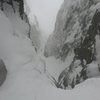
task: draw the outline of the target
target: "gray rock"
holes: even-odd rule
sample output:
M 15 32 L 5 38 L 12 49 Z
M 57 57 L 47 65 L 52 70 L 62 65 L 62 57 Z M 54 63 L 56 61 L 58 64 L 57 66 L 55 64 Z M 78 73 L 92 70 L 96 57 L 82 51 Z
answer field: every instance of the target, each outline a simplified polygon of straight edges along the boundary
M 3 61 L 3 60 L 0 59 L 0 86 L 3 84 L 6 79 L 7 74 L 7 70 L 5 65 Z

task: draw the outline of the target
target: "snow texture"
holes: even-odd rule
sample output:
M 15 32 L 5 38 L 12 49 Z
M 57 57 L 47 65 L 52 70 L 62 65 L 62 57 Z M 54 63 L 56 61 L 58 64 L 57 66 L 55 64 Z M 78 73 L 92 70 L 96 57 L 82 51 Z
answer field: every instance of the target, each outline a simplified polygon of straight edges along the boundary
M 55 65 L 57 67 L 56 61 L 55 59 L 54 64 L 52 62 L 53 58 L 49 58 L 49 60 L 45 58 L 41 55 L 36 53 L 36 52 L 33 45 L 32 47 L 32 42 L 27 36 L 27 26 L 18 16 L 10 14 L 7 14 L 7 12 L 4 14 L 1 10 L 0 13 L 0 56 L 3 60 L 5 63 L 8 73 L 6 81 L 4 83 L 0 89 L 0 100 L 67 100 L 65 99 L 70 100 L 99 100 L 100 96 L 100 78 L 94 78 L 90 79 L 79 85 L 74 89 L 72 90 L 63 90 L 56 88 L 55 84 L 54 83 L 51 79 L 52 79 L 48 73 L 47 69 L 51 68 L 47 66 L 54 66 Z M 18 23 L 19 21 L 20 23 L 20 24 Z M 55 77 L 57 77 L 56 74 Z

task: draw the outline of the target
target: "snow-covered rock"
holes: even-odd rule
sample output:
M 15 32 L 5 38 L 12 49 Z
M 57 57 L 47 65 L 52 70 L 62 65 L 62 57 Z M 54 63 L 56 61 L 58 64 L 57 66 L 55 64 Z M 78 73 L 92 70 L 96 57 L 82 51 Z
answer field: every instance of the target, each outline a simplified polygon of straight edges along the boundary
M 14 31 L 14 32 L 13 34 L 19 37 L 23 37 L 23 35 L 25 35 L 30 38 L 33 44 L 33 45 L 37 50 L 38 51 L 40 49 L 41 45 L 41 37 L 42 39 L 41 35 L 37 19 L 36 20 L 36 16 L 34 19 L 34 23 L 33 20 L 29 18 L 29 12 L 30 14 L 29 9 L 29 8 L 27 4 L 26 4 L 27 2 L 23 0 L 6 0 L 3 2 L 4 1 L 0 1 L 1 5 L 0 7 L 9 19 L 13 27 Z
M 78 61 L 76 60 L 80 60 L 80 64 L 82 69 L 79 73 L 81 73 L 81 71 L 85 73 L 83 75 L 87 73 L 83 71 L 85 71 L 86 70 L 87 64 L 91 64 L 92 62 L 96 60 L 96 35 L 97 37 L 99 33 L 100 35 L 100 24 L 99 26 L 100 20 L 100 1 L 98 0 L 64 0 L 64 2 L 60 9 L 58 13 L 54 31 L 49 38 L 45 47 L 44 55 L 48 57 L 49 56 L 53 56 L 57 59 L 61 59 L 62 61 L 70 63 L 70 65 L 66 63 L 66 67 L 72 68 L 70 72 L 68 72 L 67 68 L 65 68 L 66 72 L 73 74 L 73 73 L 77 73 L 77 71 L 74 67 L 78 64 L 74 64 L 72 65 L 73 61 L 75 63 Z M 70 55 L 70 54 L 74 56 L 68 61 L 66 60 Z M 74 78 L 70 79 L 69 77 L 69 80 L 71 80 Z M 77 76 L 72 76 L 75 77 Z
M 12 84 L 11 82 L 16 80 L 18 74 L 18 77 L 22 77 L 19 75 L 23 74 L 24 75 L 25 73 L 22 72 L 26 72 L 26 73 L 26 77 L 28 73 L 29 75 L 29 70 L 32 71 L 33 69 L 33 76 L 32 74 L 33 80 L 35 76 L 37 77 L 39 76 L 40 80 L 44 80 L 46 82 L 55 86 L 55 82 L 54 84 L 53 79 L 50 75 L 46 70 L 46 68 L 45 61 L 36 54 L 36 50 L 34 46 L 33 45 L 31 38 L 30 39 L 28 35 L 30 24 L 28 22 L 27 15 L 24 19 L 24 12 L 23 14 L 23 18 L 21 18 L 20 13 L 19 9 L 18 11 L 20 1 L 13 1 L 13 4 L 15 5 L 9 5 L 9 2 L 11 1 L 8 0 L 8 2 L 4 1 L 3 4 L 3 11 L 4 12 L 0 11 L 0 46 L 0 56 L 3 60 L 5 63 L 8 73 L 7 80 L 4 84 L 5 84 L 9 87 L 8 85 L 12 86 L 10 85 Z M 38 29 L 35 28 L 38 27 L 34 25 L 32 30 L 33 34 L 37 34 L 34 32 Z M 38 42 L 40 42 L 36 36 L 32 37 L 32 38 L 36 38 Z M 38 75 L 35 75 L 36 72 Z M 6 85 L 3 85 L 3 86 L 4 87 Z M 30 73 L 29 77 L 31 75 Z
M 49 78 L 51 78 L 46 70 L 46 63 L 45 63 L 43 58 L 39 55 L 37 55 L 35 51 L 31 41 L 26 35 L 26 31 L 19 31 L 19 34 L 23 34 L 21 36 L 19 35 L 13 35 L 16 31 L 10 19 L 1 11 L 0 12 L 0 56 L 3 60 L 5 63 L 8 73 L 6 81 L 4 83 L 0 89 L 0 100 L 67 100 L 65 99 L 72 100 L 92 100 L 96 99 L 99 100 L 100 96 L 100 79 L 99 77 L 97 78 L 90 79 L 79 85 L 73 90 L 65 90 L 57 89 L 55 85 Z
M 88 1 L 84 0 L 69 0 L 71 1 L 65 0 L 58 13 L 54 31 L 49 38 L 48 41 L 45 51 L 45 55 L 50 56 L 57 56 L 57 57 L 62 53 L 63 53 L 62 56 L 66 55 L 66 53 L 68 50 L 69 49 L 73 47 L 74 49 L 78 44 L 79 46 L 80 40 L 81 42 L 80 38 L 83 37 L 85 38 L 86 35 L 89 27 L 91 23 L 91 21 L 94 15 L 96 10 L 99 9 L 99 1 L 97 0 L 93 0 L 95 1 L 91 0 L 91 1 L 89 0 Z M 65 50 L 66 48 L 67 48 L 67 50 Z M 66 58 L 65 56 L 64 60 Z M 65 48 L 63 47 L 67 47 Z

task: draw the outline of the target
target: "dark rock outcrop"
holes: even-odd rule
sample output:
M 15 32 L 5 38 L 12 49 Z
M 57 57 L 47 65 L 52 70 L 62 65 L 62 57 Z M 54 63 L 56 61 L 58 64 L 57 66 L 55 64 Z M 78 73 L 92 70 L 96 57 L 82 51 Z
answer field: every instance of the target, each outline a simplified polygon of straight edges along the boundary
M 0 59 L 0 86 L 3 84 L 6 79 L 7 74 L 7 70 L 5 65 L 3 61 L 3 60 Z

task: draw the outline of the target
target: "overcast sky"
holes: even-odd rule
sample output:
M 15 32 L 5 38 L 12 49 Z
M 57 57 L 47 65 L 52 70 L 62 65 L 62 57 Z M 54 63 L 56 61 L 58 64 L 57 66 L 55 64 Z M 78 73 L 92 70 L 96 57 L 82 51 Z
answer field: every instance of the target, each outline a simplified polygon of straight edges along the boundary
M 27 0 L 28 2 L 28 4 L 30 8 L 31 13 L 30 16 L 31 14 L 31 18 L 34 13 L 36 15 L 39 22 L 40 27 L 44 32 L 44 34 L 49 35 L 54 29 L 56 18 L 57 13 L 60 8 L 60 7 L 64 0 Z

